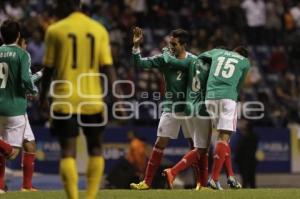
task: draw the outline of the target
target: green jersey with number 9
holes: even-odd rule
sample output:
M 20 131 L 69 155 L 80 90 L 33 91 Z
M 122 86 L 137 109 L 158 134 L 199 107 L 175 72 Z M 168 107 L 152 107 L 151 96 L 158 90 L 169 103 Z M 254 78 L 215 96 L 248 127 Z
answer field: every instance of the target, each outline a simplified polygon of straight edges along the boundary
M 247 73 L 250 67 L 249 59 L 235 52 L 222 49 L 214 49 L 206 52 L 200 55 L 202 59 L 210 59 L 211 65 L 209 76 L 207 84 L 206 99 L 210 100 L 225 99 L 231 99 L 237 102 L 238 93 L 245 79 Z
M 35 94 L 38 92 L 36 87 L 34 85 L 30 69 L 31 63 L 29 54 L 26 51 L 14 44 L 10 45 L 4 45 L 0 47 L 0 110 L 0 116 L 16 116 L 25 114 L 27 105 L 26 93 Z

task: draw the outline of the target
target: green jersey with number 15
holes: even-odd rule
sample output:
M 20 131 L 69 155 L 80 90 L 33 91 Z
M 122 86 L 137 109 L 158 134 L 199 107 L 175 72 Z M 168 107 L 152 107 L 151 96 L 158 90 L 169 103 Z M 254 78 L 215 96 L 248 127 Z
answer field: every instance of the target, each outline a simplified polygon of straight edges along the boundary
M 201 58 L 206 59 L 211 59 L 211 64 L 209 76 L 207 84 L 206 99 L 210 100 L 223 99 L 231 99 L 237 102 L 238 93 L 245 79 L 247 73 L 250 67 L 250 64 L 248 58 L 244 57 L 239 54 L 235 52 L 221 49 L 214 49 L 201 54 Z

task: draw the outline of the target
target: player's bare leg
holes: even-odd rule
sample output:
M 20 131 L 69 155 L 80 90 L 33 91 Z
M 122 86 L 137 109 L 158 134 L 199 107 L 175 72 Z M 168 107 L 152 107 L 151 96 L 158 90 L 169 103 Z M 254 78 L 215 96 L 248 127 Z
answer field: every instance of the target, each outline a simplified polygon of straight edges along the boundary
M 78 177 L 76 163 L 75 159 L 76 155 L 76 137 L 71 137 L 66 138 L 60 135 L 59 140 L 59 141 L 61 149 L 61 157 L 60 164 L 59 168 L 61 177 L 63 182 L 66 193 L 69 199 L 78 199 Z
M 153 148 L 152 153 L 148 162 L 145 174 L 145 176 L 144 180 L 139 183 L 131 183 L 130 185 L 131 189 L 143 190 L 150 189 L 153 179 L 154 176 L 161 162 L 163 155 L 163 151 L 167 145 L 169 141 L 169 138 L 167 137 L 157 137 L 155 144 Z
M 29 191 L 33 192 L 38 190 L 32 187 L 32 179 L 34 171 L 34 164 L 36 153 L 36 145 L 35 141 L 30 141 L 24 140 L 23 147 L 22 162 L 23 178 L 23 182 L 22 186 L 21 191 Z

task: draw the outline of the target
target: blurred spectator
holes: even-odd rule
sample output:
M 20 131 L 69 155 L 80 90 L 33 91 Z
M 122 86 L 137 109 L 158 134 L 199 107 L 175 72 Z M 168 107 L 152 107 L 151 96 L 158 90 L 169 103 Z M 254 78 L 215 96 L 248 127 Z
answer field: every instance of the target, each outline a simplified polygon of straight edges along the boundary
M 18 20 L 22 19 L 25 15 L 23 8 L 21 6 L 21 1 L 17 0 L 11 0 L 9 4 L 8 2 L 5 6 L 5 8 L 7 15 L 17 20 Z
M 279 76 L 283 71 L 289 71 L 296 75 L 298 80 L 300 73 L 300 31 L 296 31 L 300 26 L 300 1 L 266 0 L 210 0 L 166 0 L 162 1 L 156 0 L 151 1 L 141 0 L 83 0 L 85 13 L 104 25 L 109 31 L 111 40 L 115 66 L 120 79 L 132 80 L 136 88 L 135 96 L 130 101 L 159 103 L 161 99 L 159 95 L 164 89 L 162 78 L 157 71 L 138 71 L 130 64 L 131 48 L 131 31 L 133 26 L 138 25 L 144 27 L 145 32 L 143 53 L 147 55 L 154 55 L 160 52 L 161 48 L 167 44 L 160 42 L 170 30 L 180 27 L 186 29 L 191 33 L 191 47 L 189 51 L 198 54 L 217 46 L 225 46 L 230 49 L 247 41 L 250 47 L 251 61 L 255 66 L 255 72 L 250 74 L 252 80 L 257 79 L 257 73 L 262 77 L 250 87 L 242 89 L 241 98 L 245 100 L 256 100 L 264 98 L 268 113 L 270 117 L 262 124 L 283 125 L 288 121 L 294 121 L 298 111 L 298 106 L 290 107 L 289 103 L 282 103 L 282 96 L 277 98 L 280 89 L 286 91 L 289 85 L 274 86 L 280 82 L 285 85 L 286 80 L 282 80 Z M 55 7 L 55 0 L 0 0 L 0 22 L 9 17 L 19 19 L 28 38 L 28 47 L 31 54 L 33 64 L 40 64 L 44 45 L 40 40 L 48 26 L 58 19 L 58 14 Z M 139 124 L 155 124 L 153 106 L 141 105 L 139 109 L 141 119 L 136 122 Z M 300 95 L 300 88 L 297 87 L 296 98 Z M 267 93 L 268 97 L 262 97 L 261 93 Z M 130 92 L 129 87 L 123 90 Z
M 220 27 L 221 28 L 217 28 L 214 33 L 212 37 L 211 36 L 210 41 L 208 47 L 210 49 L 211 49 L 215 47 L 226 46 L 226 43 L 224 39 L 224 33 L 222 28 Z
M 145 171 L 147 162 L 146 143 L 140 138 L 136 137 L 136 136 L 133 132 L 129 131 L 127 136 L 130 142 L 130 143 L 127 155 L 126 156 L 127 161 L 134 167 L 136 171 L 136 175 L 139 176 L 140 179 L 144 179 L 144 175 L 143 177 Z
M 8 18 L 5 8 L 5 5 L 3 1 L 1 1 L 0 4 L 0 24 L 2 24 L 2 22 Z
M 282 18 L 284 11 L 283 5 L 281 0 L 267 0 L 266 3 L 266 39 L 268 43 L 268 45 L 272 46 L 278 44 L 280 41 L 282 37 L 282 33 L 281 35 L 280 33 L 282 29 Z
M 249 44 L 256 45 L 258 45 L 263 44 L 265 36 L 264 33 L 265 28 L 266 24 L 266 6 L 264 1 L 262 0 L 244 0 L 241 5 L 241 6 L 245 11 L 247 22 L 247 36 Z
M 255 179 L 256 171 L 256 166 L 257 162 L 256 157 L 256 152 L 258 145 L 258 136 L 253 132 L 252 125 L 248 121 L 242 120 L 241 119 L 239 126 L 241 137 L 238 143 L 237 150 L 236 148 L 235 160 L 239 168 L 240 173 L 242 178 L 242 187 L 245 188 L 256 188 L 256 177 Z
M 41 66 L 42 64 L 43 57 L 44 53 L 44 46 L 43 39 L 43 35 L 41 30 L 35 30 L 32 35 L 32 39 L 30 40 L 29 40 L 28 44 L 27 49 L 31 56 L 32 67 L 33 66 Z
M 298 3 L 296 3 L 298 4 L 290 9 L 290 13 L 295 23 L 296 28 L 299 29 L 300 29 L 300 2 Z
M 278 46 L 280 47 L 274 47 L 272 48 L 272 52 L 269 65 L 269 68 L 271 72 L 275 72 L 279 73 L 284 71 L 287 67 L 287 62 L 286 57 L 284 53 L 284 50 L 282 46 Z
M 129 131 L 127 135 L 130 143 L 129 146 L 126 157 L 123 159 L 119 160 L 119 161 L 109 172 L 107 179 L 109 184 L 108 187 L 113 188 L 120 188 L 118 189 L 130 188 L 130 183 L 134 182 L 138 182 L 143 177 L 143 173 L 146 167 L 147 160 L 146 143 L 140 138 L 136 137 L 136 136 L 133 131 Z
M 208 37 L 209 37 L 206 30 L 201 28 L 196 31 L 196 36 L 195 34 L 193 41 L 192 39 L 191 52 L 195 54 L 199 54 L 203 52 L 207 49 L 208 49 Z
M 289 118 L 293 121 L 299 121 L 298 116 L 298 106 L 297 108 L 298 100 L 298 93 L 296 85 L 296 80 L 295 75 L 288 71 L 286 71 L 283 75 L 275 89 L 275 92 L 280 103 L 281 104 L 283 104 L 289 112 Z

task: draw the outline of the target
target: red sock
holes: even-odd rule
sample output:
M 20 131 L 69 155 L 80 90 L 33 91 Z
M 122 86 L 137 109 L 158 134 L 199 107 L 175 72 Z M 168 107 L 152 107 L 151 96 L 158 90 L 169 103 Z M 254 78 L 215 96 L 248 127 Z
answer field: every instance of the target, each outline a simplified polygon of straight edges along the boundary
M 199 166 L 200 162 L 198 161 L 194 162 L 191 166 L 192 167 L 195 179 L 195 180 L 198 184 L 200 181 L 201 176 L 200 175 L 200 166 L 199 168 L 200 164 Z
M 231 153 L 231 149 L 229 143 L 227 146 L 227 152 L 225 156 L 225 167 L 228 178 L 230 176 L 234 176 L 234 173 L 232 168 Z
M 6 160 L 5 162 L 5 157 L 1 155 L 0 156 L 0 189 L 1 189 L 3 190 L 5 186 L 5 164 Z
M 198 153 L 197 149 L 196 149 L 189 151 L 176 165 L 171 168 L 171 173 L 175 176 L 177 176 L 178 173 L 183 170 L 186 169 L 192 165 L 193 163 L 198 162 L 198 161 L 200 157 L 199 153 Z
M 147 185 L 151 186 L 152 182 L 154 176 L 156 171 L 160 164 L 163 156 L 163 149 L 160 149 L 156 147 L 154 147 L 150 158 L 148 161 L 148 162 L 145 175 L 145 179 L 144 179 Z
M 34 171 L 34 166 L 35 154 L 33 153 L 28 153 L 24 152 L 22 158 L 23 176 L 23 188 L 29 189 L 32 188 L 32 178 Z
M 4 156 L 8 156 L 12 153 L 13 147 L 9 144 L 7 143 L 2 140 L 0 140 L 0 154 L 1 152 Z
M 201 185 L 202 186 L 206 187 L 207 186 L 208 176 L 208 154 L 201 156 L 200 159 L 199 163 L 200 165 L 200 181 L 199 181 Z
M 219 176 L 225 160 L 225 155 L 227 151 L 227 143 L 220 141 L 218 141 L 215 147 L 213 159 L 212 175 L 212 179 L 215 181 L 217 181 L 219 180 Z

